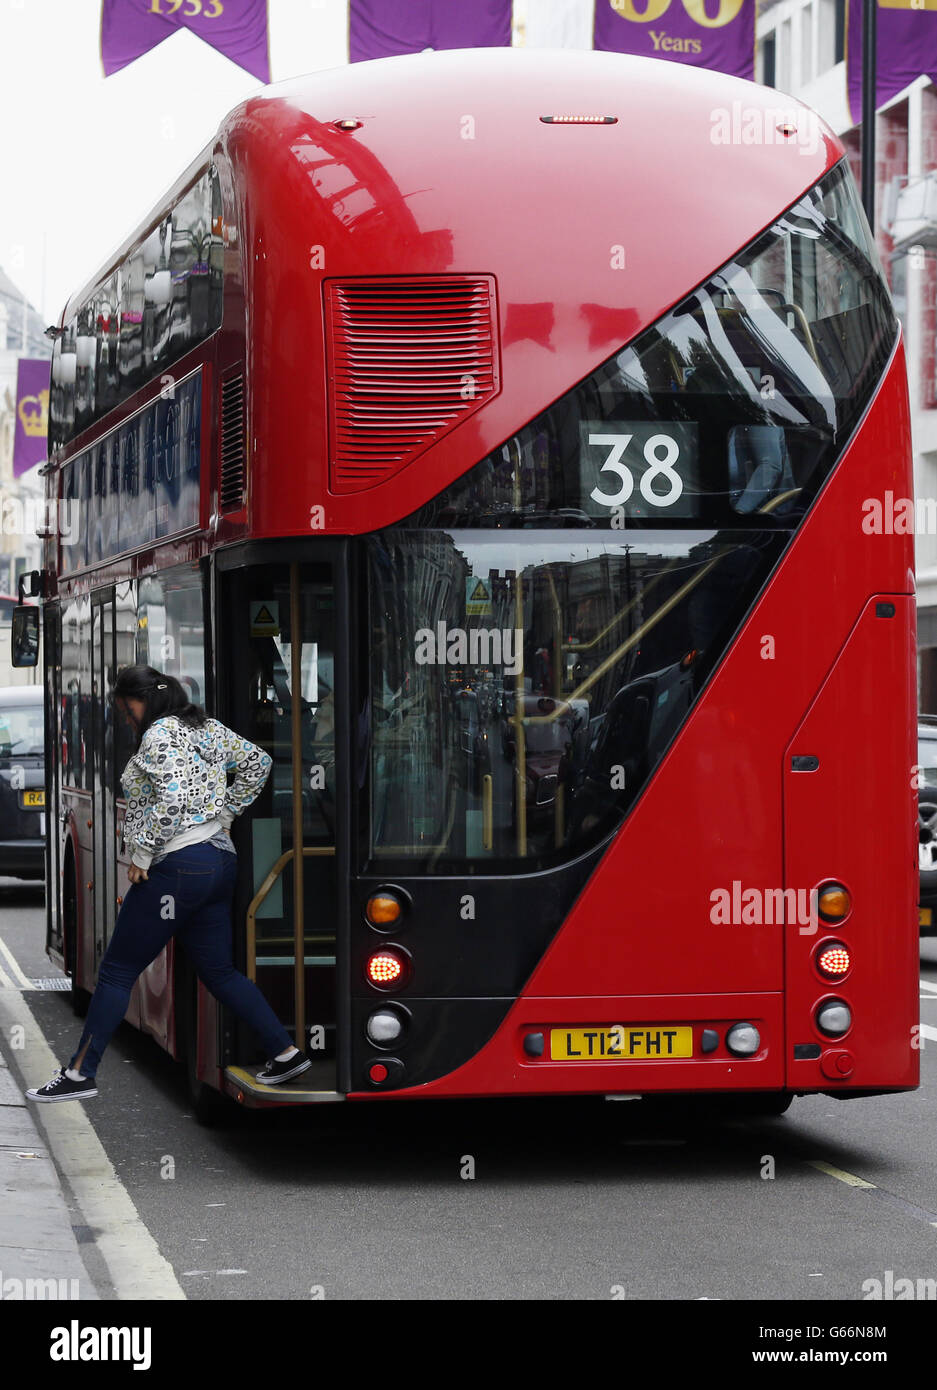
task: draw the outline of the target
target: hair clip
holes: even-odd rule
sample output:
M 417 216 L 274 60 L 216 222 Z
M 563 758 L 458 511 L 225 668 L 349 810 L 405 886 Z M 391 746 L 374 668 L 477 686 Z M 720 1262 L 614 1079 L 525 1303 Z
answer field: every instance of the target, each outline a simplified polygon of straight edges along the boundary
M 161 690 L 167 688 L 166 683 L 157 683 L 156 688 L 157 690 Z

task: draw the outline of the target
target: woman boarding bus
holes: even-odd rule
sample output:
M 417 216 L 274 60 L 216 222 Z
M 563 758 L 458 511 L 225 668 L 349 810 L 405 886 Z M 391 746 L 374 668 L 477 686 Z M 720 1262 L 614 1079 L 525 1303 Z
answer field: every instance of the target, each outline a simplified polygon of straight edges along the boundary
M 271 1058 L 255 1079 L 272 1086 L 308 1070 L 311 1062 L 297 1049 L 256 985 L 233 967 L 231 951 L 231 906 L 237 871 L 236 853 L 227 831 L 234 818 L 258 797 L 273 763 L 265 751 L 236 734 L 189 701 L 180 682 L 147 666 L 132 666 L 119 673 L 112 692 L 112 704 L 136 731 L 136 750 L 120 778 L 128 804 L 123 837 L 132 860 L 129 872 L 132 887 L 123 901 L 90 1005 L 86 1025 L 70 1063 L 42 1088 L 27 1090 L 26 1097 L 42 1103 L 96 1097 L 96 1070 L 110 1038 L 126 1014 L 134 982 L 177 933 L 207 988 L 253 1027 Z M 235 772 L 229 787 L 225 773 Z

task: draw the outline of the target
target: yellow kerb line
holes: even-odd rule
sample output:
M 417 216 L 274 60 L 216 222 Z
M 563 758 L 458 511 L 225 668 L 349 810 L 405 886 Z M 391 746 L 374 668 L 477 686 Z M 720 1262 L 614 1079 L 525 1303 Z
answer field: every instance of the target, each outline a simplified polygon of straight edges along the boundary
M 808 1165 L 828 1174 L 847 1185 L 855 1188 L 874 1189 L 876 1185 L 820 1160 L 807 1160 Z

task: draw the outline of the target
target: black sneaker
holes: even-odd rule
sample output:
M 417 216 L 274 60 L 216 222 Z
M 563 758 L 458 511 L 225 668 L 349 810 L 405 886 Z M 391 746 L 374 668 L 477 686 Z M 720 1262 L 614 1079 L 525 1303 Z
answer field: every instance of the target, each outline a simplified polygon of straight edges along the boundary
M 298 1051 L 294 1055 L 283 1061 L 270 1060 L 265 1065 L 256 1075 L 255 1079 L 265 1084 L 273 1085 L 278 1084 L 302 1073 L 311 1066 L 310 1060 Z
M 66 1071 L 63 1067 L 58 1074 L 48 1083 L 42 1087 L 27 1090 L 25 1094 L 28 1099 L 41 1102 L 50 1102 L 87 1099 L 99 1095 L 94 1078 L 83 1077 L 77 1082 L 66 1076 Z

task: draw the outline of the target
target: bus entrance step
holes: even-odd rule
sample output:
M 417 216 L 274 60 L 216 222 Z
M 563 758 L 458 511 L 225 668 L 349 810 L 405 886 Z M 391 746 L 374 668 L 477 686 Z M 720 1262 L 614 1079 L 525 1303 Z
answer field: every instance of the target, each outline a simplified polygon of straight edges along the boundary
M 335 1080 L 334 1062 L 318 1061 L 298 1077 L 276 1085 L 263 1084 L 255 1079 L 260 1064 L 254 1063 L 250 1066 L 230 1065 L 225 1070 L 226 1088 L 231 1094 L 241 1093 L 244 1101 L 249 1105 L 257 1102 L 299 1104 L 341 1101 L 345 1099 L 343 1094 L 334 1090 Z

